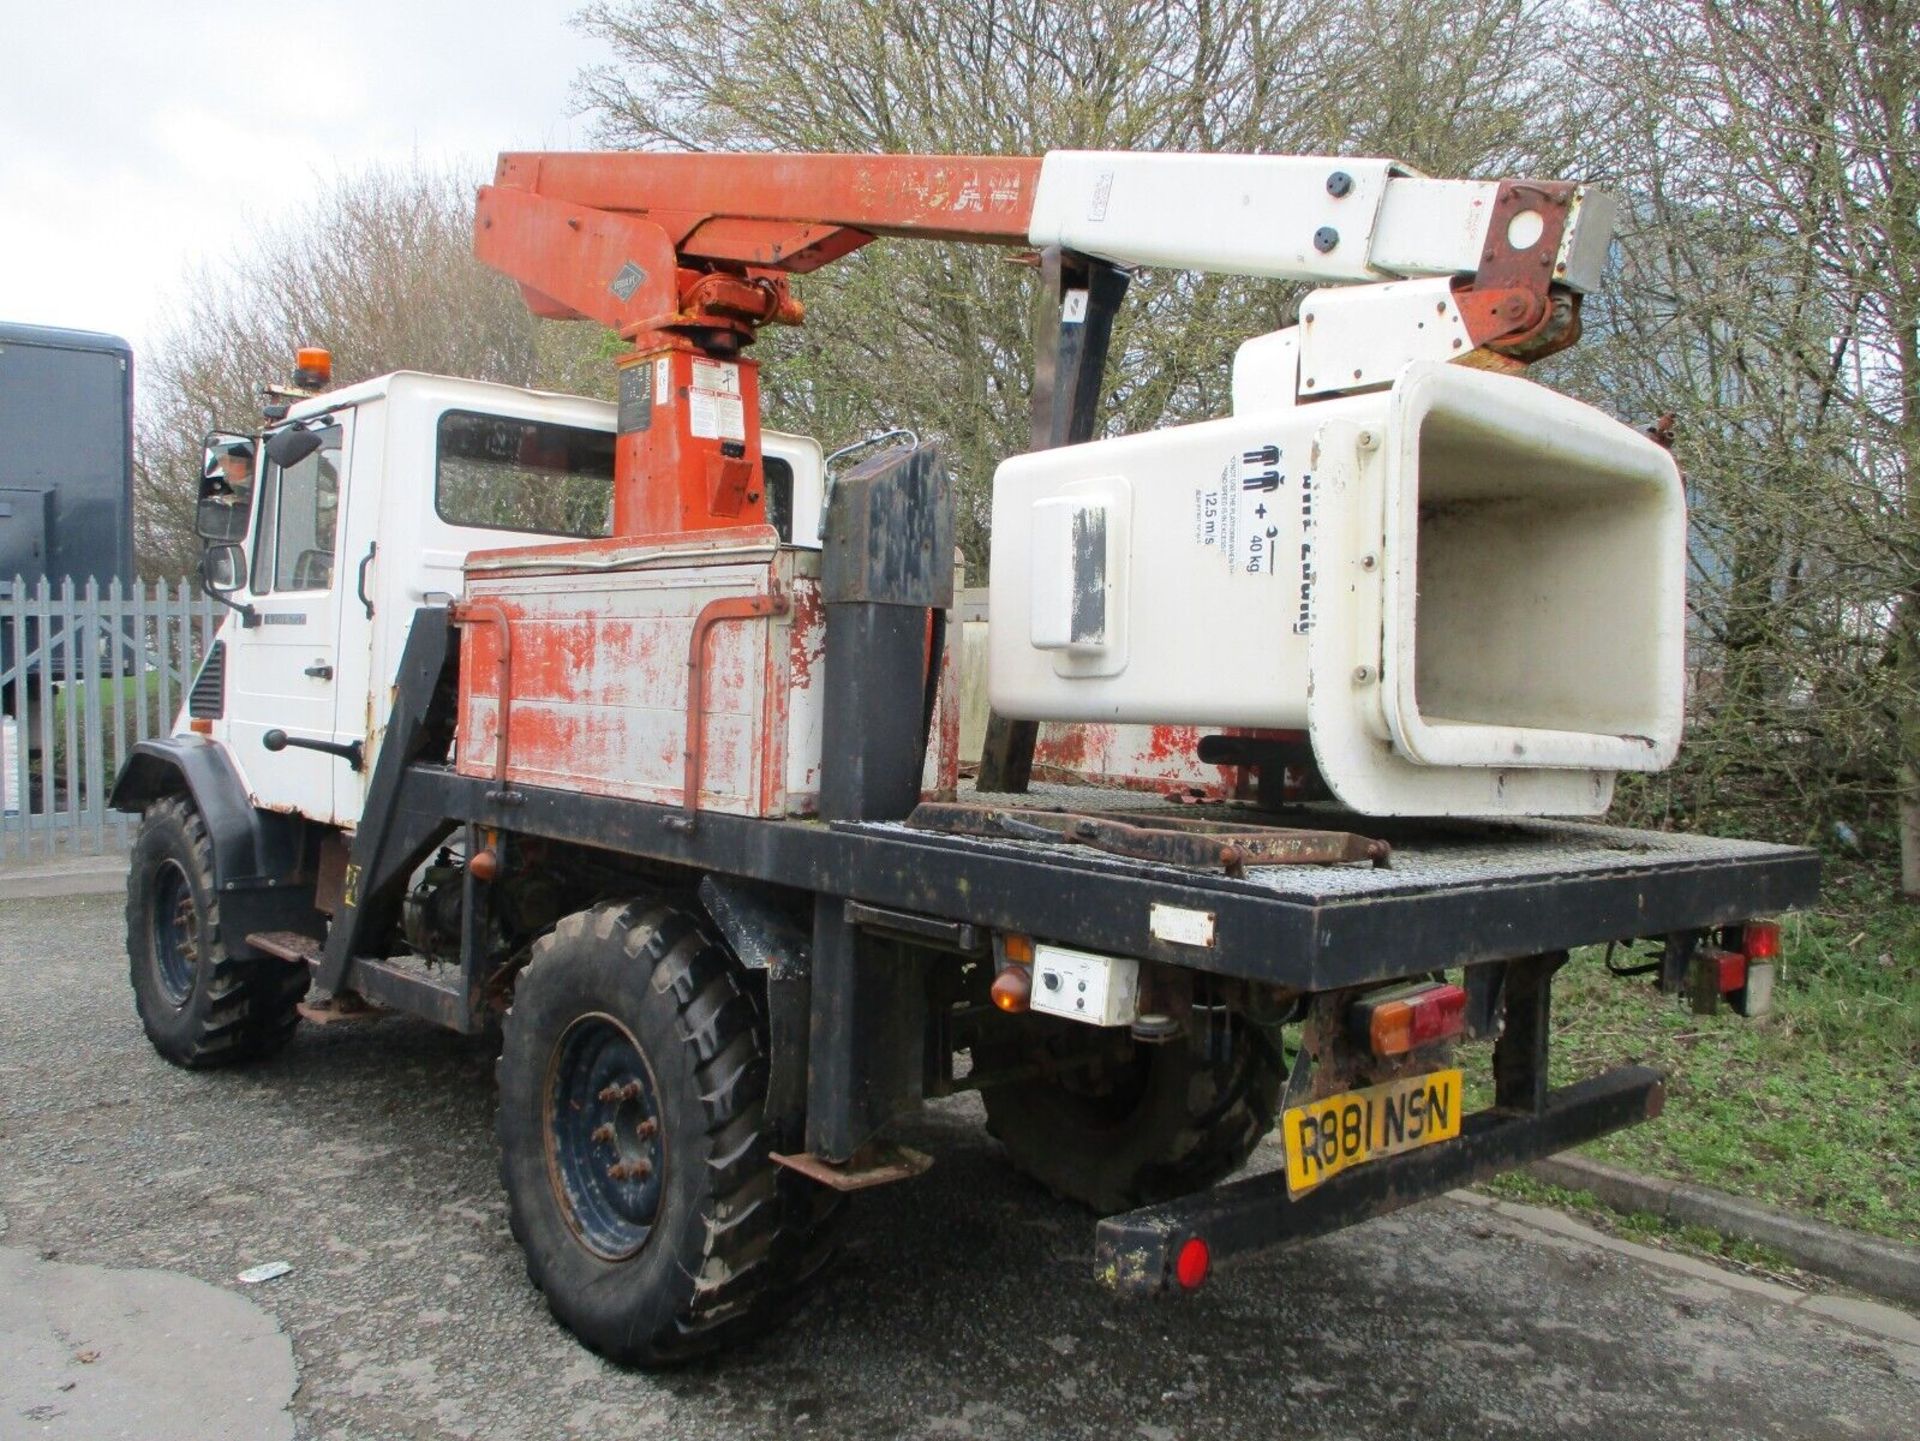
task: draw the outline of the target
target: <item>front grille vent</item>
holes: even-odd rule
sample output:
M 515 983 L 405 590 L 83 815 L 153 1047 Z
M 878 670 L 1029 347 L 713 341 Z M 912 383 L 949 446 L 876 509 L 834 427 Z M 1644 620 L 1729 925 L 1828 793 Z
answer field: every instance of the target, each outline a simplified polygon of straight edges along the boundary
M 206 656 L 191 689 L 188 704 L 188 713 L 192 718 L 215 719 L 224 715 L 224 685 L 225 649 L 223 641 L 215 641 Z

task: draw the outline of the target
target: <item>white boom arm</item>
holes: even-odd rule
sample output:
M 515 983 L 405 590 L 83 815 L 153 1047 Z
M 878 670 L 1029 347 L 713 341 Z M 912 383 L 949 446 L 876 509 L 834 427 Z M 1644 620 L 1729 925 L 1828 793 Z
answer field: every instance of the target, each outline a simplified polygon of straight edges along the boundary
M 1165 266 L 1274 278 L 1344 283 L 1476 274 L 1486 257 L 1499 192 L 1514 181 L 1428 179 L 1393 159 L 1112 152 L 1049 152 L 1043 159 L 1028 235 L 1036 246 L 1054 245 L 1120 264 Z M 1585 186 L 1536 186 L 1555 201 L 1570 195 L 1568 213 L 1550 257 L 1549 279 L 1577 292 L 1596 287 L 1612 229 L 1614 204 L 1606 194 Z M 1525 251 L 1544 237 L 1549 217 L 1537 206 L 1520 206 L 1506 218 L 1506 243 Z
M 1614 201 L 1601 190 L 1566 182 L 1427 179 L 1392 159 L 1245 155 L 1168 155 L 1121 152 L 1051 152 L 1043 158 L 1028 238 L 1122 265 L 1150 265 L 1328 283 L 1302 300 L 1302 325 L 1248 342 L 1235 369 L 1236 407 L 1314 399 L 1389 385 L 1414 360 L 1468 360 L 1492 368 L 1512 368 L 1571 342 L 1577 334 L 1577 297 L 1599 283 L 1613 226 Z

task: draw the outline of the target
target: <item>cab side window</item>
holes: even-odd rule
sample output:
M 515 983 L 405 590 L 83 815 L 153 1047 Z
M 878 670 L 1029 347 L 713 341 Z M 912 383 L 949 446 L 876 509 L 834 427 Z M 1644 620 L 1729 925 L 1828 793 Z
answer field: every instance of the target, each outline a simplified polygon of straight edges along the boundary
M 611 533 L 615 436 L 608 431 L 451 410 L 441 416 L 437 429 L 435 509 L 443 519 L 455 525 L 583 538 L 603 537 Z

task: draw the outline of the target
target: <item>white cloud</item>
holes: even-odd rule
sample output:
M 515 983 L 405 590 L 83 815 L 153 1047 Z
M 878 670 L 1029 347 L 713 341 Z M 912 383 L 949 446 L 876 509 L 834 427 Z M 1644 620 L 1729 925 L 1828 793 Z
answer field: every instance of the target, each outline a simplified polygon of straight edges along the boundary
M 591 126 L 573 112 L 572 85 L 580 69 L 605 57 L 568 23 L 578 0 L 340 0 L 303 9 L 221 0 L 169 5 L 137 0 L 71 0 L 37 7 L 8 3 L 0 30 L 7 80 L 0 87 L 0 319 L 117 332 L 144 354 L 186 269 L 231 254 L 248 225 L 266 222 L 327 179 L 378 164 L 462 165 L 484 179 L 498 150 L 585 146 Z

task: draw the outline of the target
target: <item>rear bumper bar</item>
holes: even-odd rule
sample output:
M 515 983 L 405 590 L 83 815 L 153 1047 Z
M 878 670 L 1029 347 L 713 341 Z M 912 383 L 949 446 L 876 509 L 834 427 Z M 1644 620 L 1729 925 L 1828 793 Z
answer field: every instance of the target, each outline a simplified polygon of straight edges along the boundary
M 1096 1227 L 1096 1270 L 1101 1280 L 1122 1294 L 1151 1295 L 1174 1287 L 1174 1257 L 1191 1237 L 1203 1239 L 1214 1261 L 1320 1235 L 1482 1179 L 1658 1115 L 1665 1100 L 1662 1072 L 1628 1065 L 1550 1093 L 1540 1111 L 1526 1115 L 1490 1109 L 1465 1118 L 1457 1139 L 1363 1165 L 1325 1182 L 1297 1199 L 1288 1197 L 1284 1168 L 1190 1197 L 1103 1219 Z

